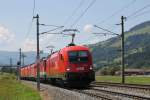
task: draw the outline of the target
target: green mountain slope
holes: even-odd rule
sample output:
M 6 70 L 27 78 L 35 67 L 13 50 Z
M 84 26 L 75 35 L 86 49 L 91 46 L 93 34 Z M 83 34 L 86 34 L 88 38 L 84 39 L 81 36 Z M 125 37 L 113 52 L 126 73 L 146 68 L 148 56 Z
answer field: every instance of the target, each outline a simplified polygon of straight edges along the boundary
M 137 25 L 129 30 L 130 31 L 125 32 L 125 66 L 129 68 L 135 68 L 150 67 L 150 21 L 148 21 L 141 24 Z M 118 35 L 117 37 L 114 37 L 105 41 L 94 44 L 89 45 L 89 46 L 91 49 L 93 56 L 94 64 L 98 67 L 100 68 L 106 66 L 120 66 L 121 56 L 120 47 L 121 49 L 121 39 Z

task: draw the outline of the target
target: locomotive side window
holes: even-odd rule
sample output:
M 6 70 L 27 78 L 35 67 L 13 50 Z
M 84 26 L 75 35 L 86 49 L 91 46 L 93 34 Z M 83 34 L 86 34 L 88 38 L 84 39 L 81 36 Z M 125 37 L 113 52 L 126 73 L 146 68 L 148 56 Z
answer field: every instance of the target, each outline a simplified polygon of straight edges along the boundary
M 63 56 L 64 55 L 60 54 L 60 59 L 63 60 L 64 60 Z
M 68 53 L 69 57 L 69 62 L 75 63 L 82 62 L 88 62 L 88 52 L 86 51 L 71 51 Z

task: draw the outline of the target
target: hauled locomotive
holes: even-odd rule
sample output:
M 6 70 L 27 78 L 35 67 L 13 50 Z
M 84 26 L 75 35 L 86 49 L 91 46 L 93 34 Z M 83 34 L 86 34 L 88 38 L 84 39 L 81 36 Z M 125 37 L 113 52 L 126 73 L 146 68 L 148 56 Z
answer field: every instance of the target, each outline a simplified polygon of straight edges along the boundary
M 46 58 L 40 60 L 40 80 L 43 81 L 49 81 L 53 83 L 54 83 L 58 81 L 64 84 L 64 85 L 73 86 L 86 86 L 90 84 L 91 82 L 95 80 L 95 74 L 93 70 L 93 66 L 91 52 L 90 54 L 89 48 L 88 48 L 84 46 L 78 46 L 72 45 L 74 46 L 68 46 L 54 53 L 53 53 Z M 28 65 L 21 68 L 21 78 L 23 79 L 36 80 L 37 76 L 37 65 L 35 64 L 30 64 L 32 65 Z

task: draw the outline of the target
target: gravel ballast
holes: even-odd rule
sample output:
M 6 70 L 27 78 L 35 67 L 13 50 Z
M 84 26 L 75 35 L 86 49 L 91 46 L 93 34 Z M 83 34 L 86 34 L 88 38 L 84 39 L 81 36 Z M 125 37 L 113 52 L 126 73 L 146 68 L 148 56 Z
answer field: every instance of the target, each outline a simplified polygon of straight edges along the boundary
M 62 88 L 56 87 L 49 84 L 42 84 L 42 82 L 40 86 L 41 86 L 40 92 L 42 99 L 43 100 L 100 100 L 100 98 L 97 98 L 89 96 L 85 94 L 80 93 L 73 91 Z M 35 90 L 36 88 L 36 82 L 26 81 L 22 81 L 23 83 L 28 85 L 34 88 Z

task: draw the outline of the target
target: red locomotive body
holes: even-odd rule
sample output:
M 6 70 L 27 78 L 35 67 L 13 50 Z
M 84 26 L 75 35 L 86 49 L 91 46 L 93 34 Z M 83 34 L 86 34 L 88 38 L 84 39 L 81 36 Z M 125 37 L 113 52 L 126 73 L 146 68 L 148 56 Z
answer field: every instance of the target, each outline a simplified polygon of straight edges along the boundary
M 40 79 L 41 81 L 45 81 L 46 79 L 46 60 L 45 59 L 41 59 L 39 66 L 40 64 Z
M 21 79 L 27 79 L 28 75 L 28 66 L 25 66 L 20 69 Z
M 21 79 L 23 79 L 25 76 L 25 68 L 23 66 L 20 70 Z
M 37 71 L 36 64 L 31 64 L 30 67 L 31 72 L 30 75 L 30 77 L 31 75 L 30 80 L 35 80 L 37 75 L 36 76 L 37 72 L 36 74 Z
M 47 59 L 47 63 L 46 68 L 47 77 L 54 79 L 52 80 L 56 79 L 59 80 L 59 79 L 70 85 L 81 85 L 82 82 L 84 85 L 88 85 L 91 82 L 95 80 L 95 75 L 93 69 L 92 58 L 88 48 L 83 46 L 68 46 L 53 54 Z

